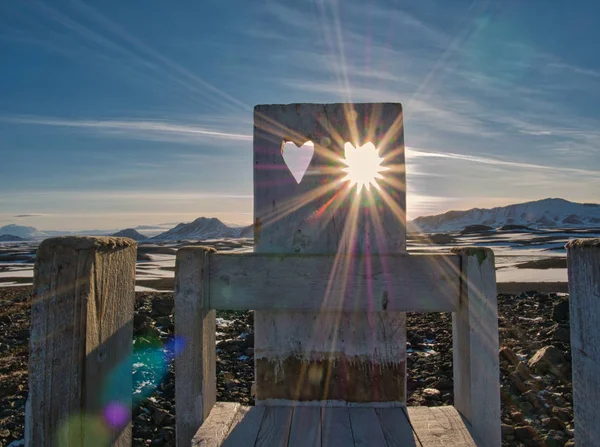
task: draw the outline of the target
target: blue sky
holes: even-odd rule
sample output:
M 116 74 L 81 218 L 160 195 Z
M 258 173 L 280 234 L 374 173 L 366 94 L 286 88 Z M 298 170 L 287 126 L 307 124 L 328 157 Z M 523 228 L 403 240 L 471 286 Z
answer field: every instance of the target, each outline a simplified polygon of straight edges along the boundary
M 577 201 L 600 201 L 600 54 L 597 50 L 600 34 L 596 21 L 600 8 L 594 1 L 571 3 L 551 0 L 505 1 L 414 1 L 338 0 L 161 2 L 144 0 L 90 2 L 58 1 L 5 1 L 0 4 L 0 224 L 17 223 L 47 229 L 118 228 L 140 224 L 188 221 L 203 214 L 230 222 L 249 223 L 252 218 L 252 108 L 256 103 L 397 101 L 403 103 L 408 166 L 408 218 L 455 209 L 493 206 L 548 197 L 561 197 Z

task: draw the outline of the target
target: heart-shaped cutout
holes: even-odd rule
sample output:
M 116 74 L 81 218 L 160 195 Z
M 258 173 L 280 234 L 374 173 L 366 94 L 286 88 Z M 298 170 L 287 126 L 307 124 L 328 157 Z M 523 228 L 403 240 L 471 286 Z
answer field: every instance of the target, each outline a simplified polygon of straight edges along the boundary
M 282 147 L 282 156 L 288 168 L 297 182 L 299 184 L 304 176 L 313 157 L 314 153 L 314 143 L 310 140 L 305 142 L 301 147 L 292 142 L 286 141 Z

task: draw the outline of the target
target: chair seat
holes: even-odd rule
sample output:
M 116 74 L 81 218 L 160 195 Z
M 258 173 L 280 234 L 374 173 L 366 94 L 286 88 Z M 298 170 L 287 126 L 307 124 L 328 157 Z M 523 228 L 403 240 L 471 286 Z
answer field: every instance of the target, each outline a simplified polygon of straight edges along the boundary
M 275 406 L 266 405 L 250 407 L 235 403 L 217 402 L 192 440 L 192 447 L 241 447 L 312 446 L 335 447 L 339 446 L 424 447 L 451 446 L 474 447 L 481 444 L 475 442 L 464 420 L 453 406 L 435 407 L 389 407 L 385 408 L 365 407 Z

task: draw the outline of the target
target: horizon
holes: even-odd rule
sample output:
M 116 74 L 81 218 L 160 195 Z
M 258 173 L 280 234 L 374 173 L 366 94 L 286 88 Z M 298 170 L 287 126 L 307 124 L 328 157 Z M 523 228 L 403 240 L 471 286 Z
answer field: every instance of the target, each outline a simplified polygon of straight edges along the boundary
M 11 225 L 33 227 L 37 230 L 42 232 L 46 231 L 71 232 L 118 231 L 129 229 L 133 229 L 141 231 L 148 230 L 161 230 L 166 231 L 171 229 L 180 224 L 188 224 L 203 218 L 207 219 L 216 218 L 225 224 L 231 227 L 248 226 L 252 225 L 252 221 L 239 222 L 225 220 L 217 216 L 207 215 L 199 215 L 189 220 L 183 220 L 170 222 L 144 223 L 137 222 L 128 226 L 108 226 L 104 227 L 68 228 L 63 227 L 57 228 L 44 228 L 26 224 L 11 222 L 0 225 L 0 228 Z M 444 214 L 451 211 L 466 212 L 476 209 L 491 209 L 510 205 L 514 205 L 551 200 L 568 200 L 560 197 L 547 197 L 528 201 L 512 203 L 490 207 L 479 207 L 475 206 L 467 209 L 455 209 L 443 211 L 439 213 L 433 214 L 415 216 L 414 218 L 407 219 L 407 223 L 423 217 L 429 217 Z M 571 203 L 578 203 L 584 205 L 591 204 L 600 206 L 600 203 L 568 201 Z M 152 227 L 150 228 L 139 228 L 141 227 Z M 28 216 L 19 216 L 23 218 Z
M 100 4 L 60 0 L 0 3 L 0 50 L 11 63 L 4 65 L 0 94 L 0 227 L 13 223 L 50 231 L 109 230 L 177 221 L 186 223 L 200 216 L 215 217 L 227 223 L 251 224 L 253 212 L 252 157 L 252 109 L 255 104 L 306 102 L 401 102 L 404 110 L 407 174 L 407 220 L 448 211 L 495 207 L 552 197 L 583 203 L 600 203 L 600 109 L 600 56 L 591 43 L 600 40 L 600 31 L 592 21 L 600 6 L 589 0 L 575 7 L 557 2 L 540 8 L 535 2 L 419 2 L 399 1 L 392 7 L 382 0 L 335 2 L 242 2 L 234 9 L 215 0 L 180 7 L 154 2 L 104 2 Z

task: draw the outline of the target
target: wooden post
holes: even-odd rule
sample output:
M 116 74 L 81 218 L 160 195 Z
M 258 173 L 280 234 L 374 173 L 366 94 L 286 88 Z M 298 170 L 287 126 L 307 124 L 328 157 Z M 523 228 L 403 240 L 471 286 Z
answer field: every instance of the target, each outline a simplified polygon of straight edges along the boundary
M 99 445 L 131 446 L 132 371 L 131 362 L 135 292 L 135 267 L 137 243 L 131 239 L 107 237 L 59 237 L 42 241 L 37 252 L 34 274 L 34 291 L 31 308 L 31 324 L 29 370 L 29 393 L 26 411 L 25 446 L 32 447 Z
M 501 446 L 501 421 L 499 359 L 499 335 L 494 253 L 490 248 L 477 248 L 458 248 L 453 251 L 461 256 L 461 291 L 458 311 L 453 314 L 453 358 L 454 380 L 454 406 L 471 426 L 474 436 L 487 446 Z
M 215 345 L 216 313 L 209 308 L 208 280 L 210 253 L 215 252 L 213 248 L 199 247 L 185 247 L 177 250 L 175 282 L 175 334 L 176 344 L 182 347 L 182 351 L 175 357 L 176 429 L 176 441 L 178 446 L 189 446 L 194 435 L 208 415 L 216 401 L 216 349 Z
M 371 278 L 372 259 L 380 255 L 404 253 L 406 248 L 405 187 L 405 167 L 402 106 L 398 103 L 362 104 L 311 104 L 257 105 L 254 111 L 254 250 L 258 253 L 294 253 L 339 255 L 333 267 L 327 273 L 330 284 L 338 286 L 318 298 L 327 303 L 347 303 L 346 308 L 360 296 L 373 300 L 386 300 L 380 296 L 375 297 L 369 283 L 364 288 L 348 280 L 358 273 Z M 255 310 L 256 404 L 305 402 L 312 401 L 316 405 L 378 402 L 401 403 L 406 400 L 406 318 L 404 312 L 390 311 L 376 312 L 346 311 L 308 312 Z M 371 141 L 378 149 L 386 169 L 379 189 L 372 187 L 368 194 L 357 195 L 343 180 L 346 141 L 360 147 Z M 303 178 L 299 183 L 287 167 L 283 155 L 286 141 L 301 145 L 311 140 L 315 151 Z M 349 255 L 353 253 L 369 255 L 358 262 Z M 384 264 L 387 275 L 395 274 Z
M 598 410 L 598 403 L 600 399 L 600 239 L 580 239 L 571 241 L 566 245 L 568 258 L 568 270 L 571 344 L 572 352 L 572 375 L 575 427 L 575 438 L 577 445 L 597 445 L 600 434 L 600 414 Z

